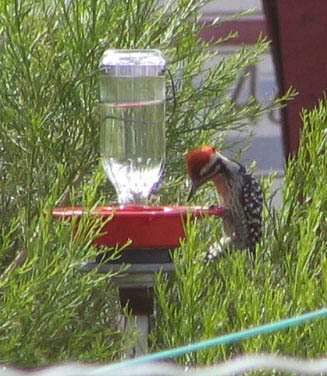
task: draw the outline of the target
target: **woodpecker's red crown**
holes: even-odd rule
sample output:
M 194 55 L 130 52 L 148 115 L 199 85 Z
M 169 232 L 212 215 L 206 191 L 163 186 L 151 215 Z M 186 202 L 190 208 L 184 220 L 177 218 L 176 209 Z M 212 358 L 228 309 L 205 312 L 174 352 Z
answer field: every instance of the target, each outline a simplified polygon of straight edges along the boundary
M 216 152 L 214 147 L 208 146 L 203 146 L 189 152 L 187 155 L 186 159 L 188 168 L 189 175 L 192 181 L 198 181 L 200 178 L 200 173 L 202 168 L 209 163 L 211 156 Z

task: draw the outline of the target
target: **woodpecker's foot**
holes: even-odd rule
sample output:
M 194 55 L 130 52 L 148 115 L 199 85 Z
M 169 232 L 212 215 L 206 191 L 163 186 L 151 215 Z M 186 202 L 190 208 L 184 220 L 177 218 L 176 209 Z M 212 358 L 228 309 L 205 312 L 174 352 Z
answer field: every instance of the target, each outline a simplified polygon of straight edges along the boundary
M 223 216 L 223 217 L 227 217 L 229 216 L 231 211 L 230 212 L 230 208 L 226 207 L 225 206 L 226 211 L 224 215 Z M 221 206 L 217 205 L 211 205 L 210 204 L 209 209 L 214 209 L 221 208 Z M 218 216 L 217 218 L 219 218 Z
M 228 246 L 230 242 L 230 238 L 224 238 L 223 241 L 219 241 L 212 244 L 209 248 L 204 254 L 204 261 L 207 262 L 212 262 L 217 261 L 217 260 L 226 256 L 228 252 Z

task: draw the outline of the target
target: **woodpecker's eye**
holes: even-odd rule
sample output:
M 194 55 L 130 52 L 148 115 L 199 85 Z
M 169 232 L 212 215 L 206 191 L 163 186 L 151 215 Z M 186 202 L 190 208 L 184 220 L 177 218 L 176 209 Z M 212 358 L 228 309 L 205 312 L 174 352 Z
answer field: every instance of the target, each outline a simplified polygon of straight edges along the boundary
M 201 171 L 200 176 L 203 177 L 209 177 L 214 175 L 218 173 L 223 173 L 225 170 L 225 166 L 221 158 L 217 158 L 216 160 L 212 162 L 209 166 L 207 166 Z

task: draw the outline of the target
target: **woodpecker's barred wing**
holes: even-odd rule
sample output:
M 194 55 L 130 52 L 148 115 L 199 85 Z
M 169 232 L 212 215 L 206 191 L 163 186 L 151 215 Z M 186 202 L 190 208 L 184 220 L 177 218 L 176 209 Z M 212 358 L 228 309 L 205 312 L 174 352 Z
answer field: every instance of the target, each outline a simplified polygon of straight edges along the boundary
M 246 223 L 248 228 L 249 238 L 249 248 L 252 253 L 255 249 L 255 244 L 261 242 L 262 232 L 262 219 L 263 197 L 262 191 L 260 186 L 256 179 L 250 174 L 243 174 L 243 184 L 242 188 L 243 192 L 243 206 L 246 219 Z

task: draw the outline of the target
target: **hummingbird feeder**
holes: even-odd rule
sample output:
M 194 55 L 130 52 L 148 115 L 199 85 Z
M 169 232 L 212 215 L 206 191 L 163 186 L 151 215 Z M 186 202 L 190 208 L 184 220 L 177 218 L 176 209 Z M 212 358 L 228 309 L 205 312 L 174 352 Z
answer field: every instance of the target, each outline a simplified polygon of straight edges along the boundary
M 165 81 L 166 61 L 159 50 L 106 50 L 100 62 L 100 143 L 101 161 L 106 175 L 113 185 L 118 195 L 118 205 L 98 207 L 90 214 L 102 217 L 104 221 L 113 216 L 102 228 L 102 235 L 93 241 L 94 245 L 109 247 L 124 246 L 128 241 L 132 242 L 122 252 L 119 260 L 109 261 L 98 270 L 104 273 L 121 268 L 122 264 L 130 264 L 126 275 L 115 279 L 118 284 L 121 304 L 129 307 L 143 331 L 143 348 L 134 351 L 144 352 L 146 348 L 147 334 L 149 330 L 149 318 L 153 312 L 153 286 L 155 273 L 161 271 L 169 273 L 175 271 L 169 252 L 179 247 L 180 241 L 186 237 L 184 226 L 188 216 L 192 218 L 200 218 L 209 215 L 220 217 L 226 213 L 226 209 L 221 207 L 175 206 L 148 206 L 148 199 L 162 177 L 165 162 Z M 86 211 L 83 207 L 67 207 L 53 210 L 53 217 L 68 219 L 83 216 Z M 99 259 L 85 266 L 86 271 L 95 267 Z

